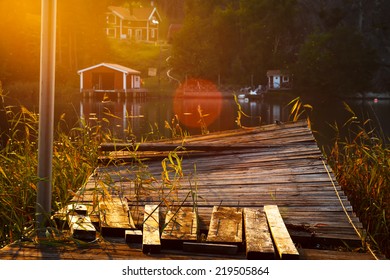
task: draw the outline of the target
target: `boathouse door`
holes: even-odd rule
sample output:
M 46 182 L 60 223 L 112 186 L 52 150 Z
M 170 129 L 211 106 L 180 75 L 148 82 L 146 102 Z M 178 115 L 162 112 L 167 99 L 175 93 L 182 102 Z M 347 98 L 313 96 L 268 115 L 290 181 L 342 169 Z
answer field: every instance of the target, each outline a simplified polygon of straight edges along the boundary
M 115 88 L 114 83 L 115 77 L 115 73 L 103 73 L 95 72 L 97 73 L 92 73 L 92 82 L 95 90 L 114 90 Z

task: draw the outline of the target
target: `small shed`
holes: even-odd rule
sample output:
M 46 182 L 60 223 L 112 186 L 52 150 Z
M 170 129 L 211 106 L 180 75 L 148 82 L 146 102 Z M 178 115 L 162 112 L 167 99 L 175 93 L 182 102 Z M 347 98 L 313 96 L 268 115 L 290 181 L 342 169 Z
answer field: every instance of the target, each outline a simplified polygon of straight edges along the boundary
M 267 71 L 268 85 L 268 89 L 291 89 L 291 78 L 289 73 L 284 71 L 278 70 L 269 70 Z
M 134 91 L 134 89 L 140 89 L 141 84 L 140 71 L 135 70 L 121 65 L 110 63 L 102 63 L 83 69 L 79 70 L 78 73 L 80 76 L 80 92 L 125 92 Z

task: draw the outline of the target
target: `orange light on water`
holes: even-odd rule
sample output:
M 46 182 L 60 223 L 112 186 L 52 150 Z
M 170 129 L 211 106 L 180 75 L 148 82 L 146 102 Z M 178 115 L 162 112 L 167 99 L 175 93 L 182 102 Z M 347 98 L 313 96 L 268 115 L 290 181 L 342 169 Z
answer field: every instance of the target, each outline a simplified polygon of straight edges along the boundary
M 200 79 L 190 79 L 176 90 L 175 96 L 173 102 L 173 107 L 174 113 L 178 116 L 180 123 L 190 128 L 194 128 L 201 127 L 201 121 L 207 126 L 213 123 L 220 116 L 222 108 L 222 94 L 218 90 L 215 84 L 209 81 Z

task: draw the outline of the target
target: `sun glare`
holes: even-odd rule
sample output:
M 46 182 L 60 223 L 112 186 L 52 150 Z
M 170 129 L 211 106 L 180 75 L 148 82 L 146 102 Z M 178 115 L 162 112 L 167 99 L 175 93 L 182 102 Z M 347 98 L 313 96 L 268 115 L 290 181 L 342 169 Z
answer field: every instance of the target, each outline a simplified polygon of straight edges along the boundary
M 197 79 L 189 79 L 182 85 L 177 88 L 173 102 L 174 113 L 179 117 L 179 121 L 186 126 L 192 128 L 200 127 L 202 122 L 207 126 L 213 123 L 220 116 L 222 107 L 222 94 L 217 88 L 215 84 L 207 80 Z

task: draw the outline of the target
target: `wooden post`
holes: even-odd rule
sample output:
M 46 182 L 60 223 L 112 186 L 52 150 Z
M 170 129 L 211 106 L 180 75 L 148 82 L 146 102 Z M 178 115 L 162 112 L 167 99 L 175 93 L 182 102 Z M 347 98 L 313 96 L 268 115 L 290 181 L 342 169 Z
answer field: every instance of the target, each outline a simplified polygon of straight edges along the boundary
M 273 240 L 277 249 L 280 259 L 299 259 L 299 253 L 294 244 L 285 225 L 281 216 L 277 205 L 265 205 L 264 209 Z
M 36 214 L 36 219 L 38 236 L 45 237 L 46 227 L 51 215 L 52 178 L 53 137 L 54 123 L 54 106 L 55 84 L 55 59 L 56 37 L 56 14 L 57 4 L 56 0 L 41 0 L 41 39 L 40 62 L 40 87 L 39 110 L 38 166 L 37 175 L 40 180 L 37 185 Z

